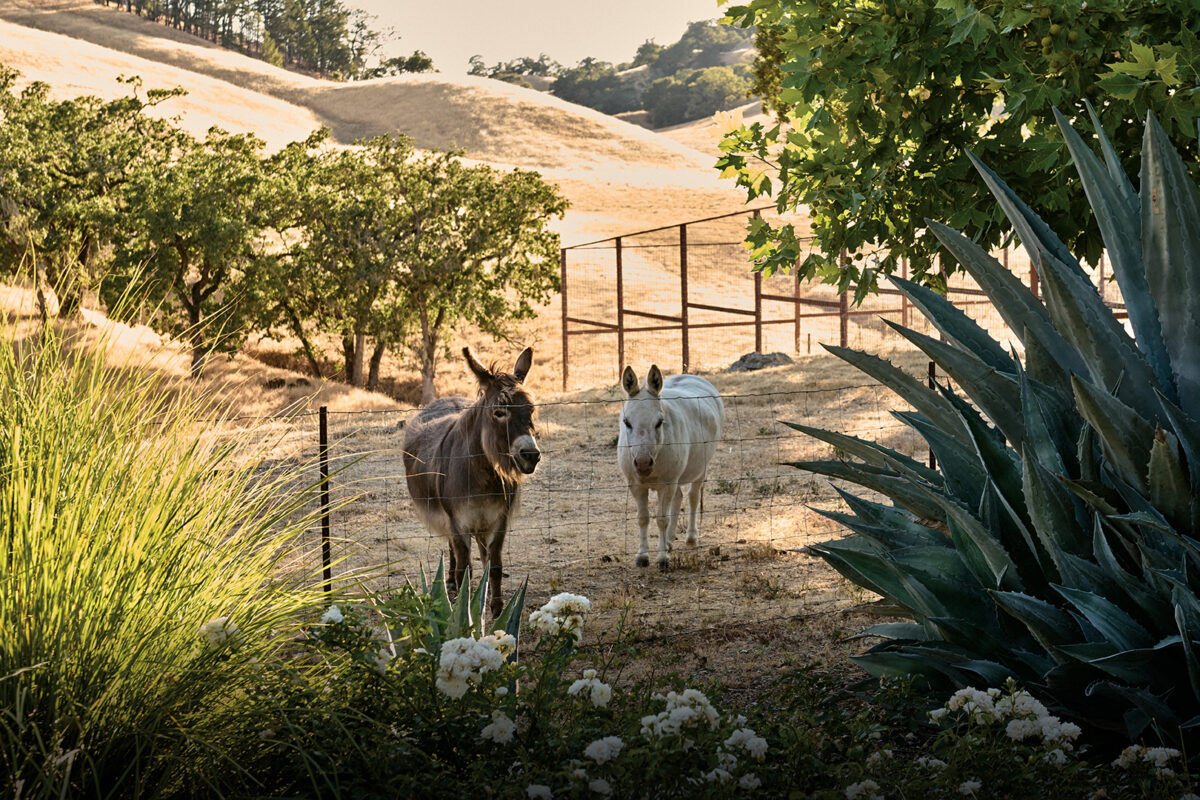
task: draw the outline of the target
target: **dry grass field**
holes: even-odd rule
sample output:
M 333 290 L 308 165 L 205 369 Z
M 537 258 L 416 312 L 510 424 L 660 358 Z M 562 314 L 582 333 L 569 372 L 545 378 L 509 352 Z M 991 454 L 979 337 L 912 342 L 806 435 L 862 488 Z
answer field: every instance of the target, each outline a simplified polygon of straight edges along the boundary
M 773 670 L 861 646 L 842 639 L 865 621 L 858 608 L 871 600 L 801 549 L 839 532 L 816 512 L 839 502 L 827 481 L 784 465 L 791 460 L 832 457 L 832 450 L 780 424 L 790 420 L 875 439 L 922 458 L 919 442 L 894 419 L 891 394 L 818 347 L 838 337 L 836 319 L 806 319 L 797 336 L 791 304 L 767 303 L 765 351 L 788 351 L 797 363 L 743 375 L 719 371 L 754 346 L 751 328 L 715 328 L 692 337 L 692 366 L 711 380 L 726 399 L 726 431 L 709 473 L 698 547 L 677 546 L 668 573 L 633 566 L 637 534 L 632 505 L 617 466 L 615 444 L 621 397 L 613 336 L 573 336 L 570 391 L 561 391 L 560 301 L 554 300 L 510 342 L 495 342 L 467 331 L 457 336 L 451 350 L 470 343 L 486 359 L 508 364 L 522 345 L 533 345 L 536 360 L 528 382 L 539 398 L 543 462 L 524 490 L 523 505 L 506 543 L 506 592 L 528 579 L 530 604 L 564 589 L 588 595 L 596 611 L 597 631 L 612 631 L 623 614 L 659 644 L 660 664 L 748 687 Z M 407 76 L 346 85 L 289 73 L 175 31 L 83 0 L 0 0 L 0 61 L 52 86 L 56 95 L 121 95 L 117 75 L 139 74 L 147 88 L 181 86 L 189 92 L 162 109 L 196 134 L 212 125 L 259 134 L 273 150 L 326 124 L 339 142 L 399 129 L 425 148 L 461 147 L 471 160 L 538 170 L 561 188 L 573 205 L 557 228 L 567 245 L 739 210 L 745 198 L 714 176 L 716 136 L 707 121 L 655 133 L 526 89 L 484 79 Z M 187 377 L 187 361 L 177 346 L 146 329 L 109 323 L 99 311 L 87 311 L 81 327 L 124 368 L 160 370 L 182 391 L 208 392 L 214 399 L 214 421 L 205 425 L 209 436 L 252 435 L 266 448 L 268 465 L 313 465 L 317 450 L 316 408 L 328 406 L 335 467 L 335 574 L 379 587 L 410 579 L 434 567 L 445 549 L 415 522 L 404 487 L 400 427 L 414 412 L 416 372 L 402 353 L 384 361 L 385 395 L 303 375 L 289 342 L 257 341 L 236 357 L 214 361 L 195 385 Z M 740 220 L 693 229 L 692 300 L 751 309 L 754 288 L 739 244 Z M 677 267 L 669 257 L 671 230 L 625 253 L 626 307 L 670 315 L 680 311 Z M 611 248 L 571 250 L 570 313 L 607 320 L 613 312 Z M 911 373 L 924 375 L 927 361 L 899 344 L 874 317 L 861 316 L 851 324 L 850 345 L 883 352 Z M 679 371 L 679 333 L 631 333 L 625 358 L 642 374 L 654 360 L 668 373 Z M 442 394 L 473 394 L 468 371 L 453 357 L 438 370 Z M 29 292 L 10 287 L 0 299 L 10 314 L 31 315 Z M 767 293 L 792 294 L 790 277 L 766 280 Z M 726 321 L 730 316 L 696 311 L 694 321 Z M 878 310 L 899 308 L 896 297 L 871 301 Z M 805 294 L 835 299 L 829 287 L 808 287 Z

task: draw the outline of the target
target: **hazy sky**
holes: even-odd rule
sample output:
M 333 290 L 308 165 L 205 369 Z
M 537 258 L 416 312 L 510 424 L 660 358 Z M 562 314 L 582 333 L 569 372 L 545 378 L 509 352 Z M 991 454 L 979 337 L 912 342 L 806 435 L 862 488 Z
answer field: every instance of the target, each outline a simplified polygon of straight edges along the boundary
M 466 74 L 469 57 L 479 53 L 488 65 L 525 56 L 536 57 L 543 52 L 564 65 L 573 65 L 588 55 L 614 64 L 632 59 L 638 46 L 648 38 L 667 45 L 677 40 L 691 21 L 719 18 L 723 12 L 716 0 L 421 0 L 346 0 L 347 4 L 378 16 L 378 27 L 393 27 L 400 40 L 388 50 L 405 55 L 420 48 L 432 57 L 436 68 L 447 75 Z

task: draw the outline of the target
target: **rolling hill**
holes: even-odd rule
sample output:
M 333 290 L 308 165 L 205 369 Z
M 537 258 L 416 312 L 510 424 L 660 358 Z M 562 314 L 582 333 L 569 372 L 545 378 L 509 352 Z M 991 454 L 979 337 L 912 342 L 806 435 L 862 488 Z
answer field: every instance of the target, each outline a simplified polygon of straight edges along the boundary
M 745 201 L 739 192 L 715 178 L 713 156 L 668 137 L 533 90 L 485 78 L 465 76 L 451 79 L 438 74 L 410 75 L 350 83 L 335 82 L 290 72 L 156 23 L 84 0 L 0 0 L 0 61 L 21 71 L 25 79 L 49 82 L 57 96 L 92 94 L 108 98 L 126 93 L 117 76 L 138 75 L 146 88 L 184 87 L 188 96 L 171 100 L 160 108 L 195 134 L 214 124 L 236 132 L 254 132 L 272 149 L 302 138 L 319 125 L 329 126 L 336 142 L 349 145 L 356 139 L 395 130 L 405 132 L 423 149 L 462 148 L 467 158 L 503 167 L 535 169 L 560 187 L 573 204 L 567 218 L 558 226 L 566 243 L 735 210 Z

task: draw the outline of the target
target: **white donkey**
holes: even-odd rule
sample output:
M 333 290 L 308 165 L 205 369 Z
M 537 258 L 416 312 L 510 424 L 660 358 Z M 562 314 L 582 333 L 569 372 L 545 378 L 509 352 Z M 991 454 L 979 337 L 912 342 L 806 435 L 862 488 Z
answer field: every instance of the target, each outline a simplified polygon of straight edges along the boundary
M 659 511 L 656 518 L 659 530 L 658 567 L 665 571 L 671 562 L 668 551 L 675 534 L 683 497 L 683 485 L 690 484 L 688 495 L 689 518 L 686 543 L 693 546 L 697 539 L 697 514 L 708 464 L 720 441 L 723 418 L 723 402 L 713 385 L 698 376 L 683 374 L 664 379 L 658 366 L 650 367 L 645 385 L 640 385 L 632 369 L 626 365 L 622 377 L 622 385 L 627 397 L 622 409 L 618 442 L 618 461 L 637 506 L 640 541 L 636 564 L 641 567 L 649 566 L 647 527 L 649 523 L 648 492 L 652 488 L 658 492 Z

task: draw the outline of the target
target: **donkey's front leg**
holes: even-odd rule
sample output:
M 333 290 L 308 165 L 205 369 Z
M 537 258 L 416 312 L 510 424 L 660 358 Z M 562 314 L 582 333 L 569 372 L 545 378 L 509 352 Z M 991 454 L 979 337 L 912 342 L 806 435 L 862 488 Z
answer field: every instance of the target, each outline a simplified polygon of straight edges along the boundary
M 657 520 L 659 531 L 658 568 L 664 571 L 668 569 L 670 564 L 669 549 L 675 535 L 678 517 L 682 500 L 682 493 L 677 483 L 671 483 L 662 485 L 658 493 L 659 505 L 659 512 Z
M 464 581 L 464 574 L 468 568 L 470 556 L 470 543 L 468 538 L 460 533 L 455 525 L 449 541 L 450 547 L 450 570 L 446 577 L 446 583 L 448 591 L 453 592 L 462 586 Z
M 489 609 L 492 623 L 498 618 L 503 608 L 503 602 L 501 586 L 503 572 L 502 557 L 503 545 L 506 534 L 506 524 L 502 524 L 497 531 L 492 533 L 487 545 L 487 560 L 489 573 L 488 577 Z
M 635 485 L 631 483 L 629 489 L 635 501 L 637 512 L 637 523 L 639 527 L 639 548 L 636 559 L 636 566 L 645 567 L 649 566 L 648 547 L 648 531 L 649 519 L 648 496 L 648 487 L 641 485 Z

